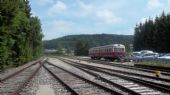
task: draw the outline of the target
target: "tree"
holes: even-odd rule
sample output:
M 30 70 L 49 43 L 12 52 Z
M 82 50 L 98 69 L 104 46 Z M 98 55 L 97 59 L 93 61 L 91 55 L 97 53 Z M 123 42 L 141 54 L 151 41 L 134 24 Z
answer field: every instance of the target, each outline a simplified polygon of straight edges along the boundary
M 40 20 L 36 17 L 31 17 L 31 9 L 28 0 L 1 0 L 0 4 L 0 68 L 3 68 L 4 65 L 8 66 L 9 65 L 13 65 L 17 66 L 24 63 L 29 61 L 33 59 L 34 58 L 38 58 L 40 55 L 42 51 L 42 37 Z
M 75 55 L 80 56 L 84 55 L 88 55 L 89 45 L 87 42 L 83 41 L 77 41 L 76 45 L 75 46 Z
M 148 20 L 144 23 L 136 26 L 135 28 L 134 45 L 134 49 L 136 50 L 149 49 L 157 52 L 161 52 L 166 53 L 170 51 L 170 43 L 169 45 L 170 41 L 170 31 L 169 33 L 170 27 L 170 16 L 168 13 L 167 15 L 163 12 L 160 17 L 156 17 L 154 21 L 150 19 Z
M 17 9 L 17 5 L 19 2 L 19 0 L 12 1 L 6 0 L 2 0 L 0 3 L 0 68 L 3 68 L 3 65 L 8 64 L 11 62 L 12 62 L 10 57 L 11 57 L 12 53 L 11 49 L 12 45 L 13 47 L 14 41 L 11 37 L 12 36 L 11 33 L 12 35 L 11 27 L 12 21 L 14 17 L 16 14 Z
M 33 52 L 33 56 L 36 57 L 40 56 L 42 53 L 43 48 L 41 47 L 43 47 L 42 42 L 43 35 L 41 31 L 42 31 L 41 28 L 41 24 L 39 19 L 37 18 L 39 17 L 31 17 L 30 20 L 31 27 L 30 36 L 29 35 L 30 39 L 29 37 L 31 43 L 30 43 L 32 46 Z
M 32 17 L 31 16 L 31 8 L 29 4 L 29 1 L 27 0 L 25 0 L 25 11 L 28 18 Z

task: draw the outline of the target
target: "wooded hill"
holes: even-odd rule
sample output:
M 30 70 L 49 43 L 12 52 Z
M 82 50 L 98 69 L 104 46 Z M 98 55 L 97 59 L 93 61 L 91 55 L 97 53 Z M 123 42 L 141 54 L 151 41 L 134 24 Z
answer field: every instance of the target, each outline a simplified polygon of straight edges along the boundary
M 66 36 L 59 38 L 51 40 L 48 40 L 44 41 L 44 48 L 47 49 L 57 49 L 62 48 L 74 50 L 77 42 L 80 41 L 81 41 L 85 42 L 89 44 L 89 47 L 102 46 L 102 45 L 115 44 L 123 44 L 128 45 L 133 43 L 133 36 L 131 35 L 123 35 L 107 34 L 101 34 L 87 35 L 84 34 L 80 35 L 72 35 Z

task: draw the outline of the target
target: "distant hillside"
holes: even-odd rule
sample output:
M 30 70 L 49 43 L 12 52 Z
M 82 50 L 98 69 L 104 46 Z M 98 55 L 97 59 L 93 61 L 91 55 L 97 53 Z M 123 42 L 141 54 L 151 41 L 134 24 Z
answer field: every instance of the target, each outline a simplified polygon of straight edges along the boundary
M 95 34 L 93 35 L 72 35 L 66 36 L 59 38 L 51 40 L 48 40 L 44 41 L 44 48 L 47 49 L 53 49 L 62 48 L 71 49 L 73 50 L 75 46 L 75 43 L 80 40 L 88 42 L 90 47 L 101 46 L 101 45 L 116 44 L 132 44 L 133 42 L 133 36 L 131 35 L 123 35 L 107 34 Z

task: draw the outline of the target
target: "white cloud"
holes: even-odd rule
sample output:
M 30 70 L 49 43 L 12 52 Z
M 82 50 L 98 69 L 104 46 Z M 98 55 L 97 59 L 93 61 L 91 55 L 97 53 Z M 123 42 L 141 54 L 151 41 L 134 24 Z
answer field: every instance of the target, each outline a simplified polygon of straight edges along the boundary
M 113 11 L 107 10 L 103 10 L 101 11 L 97 11 L 96 13 L 96 17 L 101 21 L 105 23 L 111 24 L 120 23 L 122 20 L 122 18 L 116 16 L 111 12 Z
M 52 24 L 52 27 L 53 31 L 60 32 L 68 32 L 72 30 L 73 26 L 74 26 L 76 25 L 72 22 L 60 20 L 56 20 L 58 21 L 54 21 Z
M 147 5 L 147 9 L 152 10 L 161 10 L 161 11 L 165 10 L 169 10 L 170 6 L 170 0 L 148 0 Z
M 161 7 L 164 5 L 160 0 L 149 0 L 147 4 L 147 8 L 151 10 L 160 8 Z
M 134 29 L 133 28 L 129 28 L 125 30 L 117 30 L 113 32 L 113 34 L 117 34 L 124 35 L 126 33 L 128 35 L 133 35 L 134 33 Z
M 84 33 L 87 33 L 88 31 L 86 30 L 90 30 L 86 28 L 88 27 L 86 26 L 79 25 L 79 23 L 77 23 L 70 21 L 60 20 L 56 20 L 50 23 L 51 28 L 50 29 L 54 32 L 62 32 L 67 34 L 71 33 L 75 34 L 73 33 L 82 33 L 80 34 Z
M 142 17 L 138 23 L 145 23 L 147 19 L 148 20 L 149 19 L 145 17 L 143 17 L 143 19 Z
M 92 12 L 93 10 L 93 6 L 89 4 L 85 4 L 85 3 L 79 0 L 78 1 L 78 3 L 80 7 L 80 11 L 84 13 L 84 14 L 88 14 Z
M 76 0 L 75 4 L 73 4 L 75 5 L 73 6 L 77 8 L 70 12 L 75 16 L 78 17 L 82 16 L 80 17 L 83 17 L 88 16 L 92 14 L 95 10 L 94 11 L 94 6 L 90 4 L 84 3 L 84 2 L 80 0 Z
M 73 22 L 66 21 L 62 20 L 53 20 L 55 21 L 51 21 L 46 24 L 46 27 L 48 27 L 48 30 L 45 29 L 45 35 L 46 35 L 44 39 L 48 40 L 46 39 L 48 39 L 60 37 L 68 34 L 72 31 L 74 26 L 75 26 Z
M 38 4 L 42 6 L 43 6 L 54 3 L 54 0 L 35 0 L 37 4 Z
M 140 19 L 139 22 L 136 23 L 139 24 L 141 23 L 144 24 L 145 22 L 149 20 L 153 20 L 154 21 L 156 17 L 144 17 Z
M 168 4 L 167 2 L 168 7 L 170 7 L 170 0 L 168 0 Z
M 53 16 L 57 14 L 66 12 L 67 11 L 67 7 L 65 3 L 61 1 L 57 1 L 49 10 L 49 13 L 47 13 L 51 16 Z
M 97 27 L 89 26 L 80 25 L 79 23 L 71 22 L 73 21 L 58 20 L 53 20 L 55 21 L 48 22 L 46 25 L 47 28 L 48 26 L 48 31 L 46 28 L 44 34 L 46 35 L 44 39 L 43 37 L 44 40 L 49 40 L 49 39 L 61 37 L 67 35 L 82 34 L 90 34 L 103 33 L 103 31 Z

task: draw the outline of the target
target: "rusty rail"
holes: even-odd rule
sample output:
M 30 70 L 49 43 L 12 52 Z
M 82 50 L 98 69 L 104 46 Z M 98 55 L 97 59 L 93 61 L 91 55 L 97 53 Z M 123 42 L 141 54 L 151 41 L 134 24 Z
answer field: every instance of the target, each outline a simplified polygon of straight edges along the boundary
M 41 61 L 37 61 L 32 64 L 26 67 L 21 69 L 21 70 L 15 72 L 2 79 L 0 79 L 0 82 L 3 82 L 13 77 L 26 69 L 40 62 Z
M 21 90 L 25 87 L 36 74 L 40 69 L 41 68 L 43 64 L 40 62 L 39 63 L 39 67 L 32 73 L 34 74 L 30 74 L 32 75 L 26 79 L 17 89 L 15 92 L 10 95 L 21 95 L 19 94 Z

